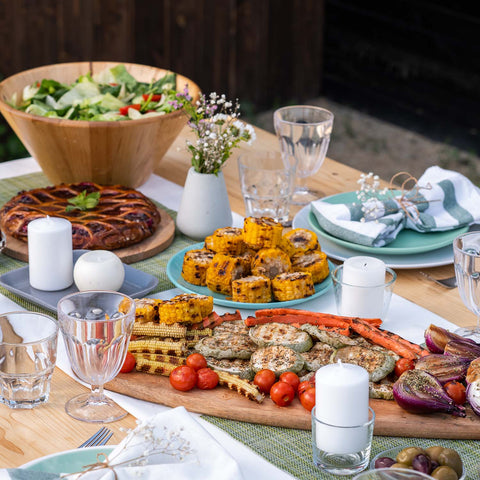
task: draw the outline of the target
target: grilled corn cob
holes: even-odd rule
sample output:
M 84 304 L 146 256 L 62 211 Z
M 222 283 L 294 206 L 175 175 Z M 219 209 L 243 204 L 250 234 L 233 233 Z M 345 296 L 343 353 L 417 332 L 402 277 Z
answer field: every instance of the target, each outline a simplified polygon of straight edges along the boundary
M 174 297 L 170 300 L 162 302 L 159 307 L 159 314 L 160 322 L 168 325 L 176 323 L 198 323 L 213 310 L 213 298 L 205 295 L 189 294 L 183 294 Z
M 323 281 L 329 274 L 329 267 L 326 254 L 318 250 L 315 250 L 304 253 L 300 253 L 293 255 L 291 259 L 293 271 L 302 272 L 309 272 L 312 276 L 313 283 L 318 283 Z
M 187 333 L 187 329 L 185 325 L 175 324 L 168 325 L 154 322 L 140 323 L 135 322 L 133 326 L 132 334 L 139 336 L 166 337 L 178 338 L 182 338 L 186 337 Z
M 159 319 L 158 314 L 158 305 L 163 301 L 149 298 L 143 298 L 141 299 L 135 299 L 136 310 L 135 311 L 135 322 L 137 323 L 158 322 Z M 119 312 L 125 313 L 122 304 L 125 301 L 122 301 L 119 307 Z
M 158 375 L 169 376 L 170 374 L 176 366 L 173 364 L 155 361 L 142 358 L 138 358 L 136 364 L 136 370 L 145 373 L 153 374 Z
M 307 272 L 290 272 L 277 275 L 272 281 L 272 290 L 275 301 L 286 301 L 303 298 L 307 297 L 315 293 L 314 286 L 311 274 Z
M 131 340 L 128 347 L 128 350 L 133 353 L 146 353 L 170 355 L 180 356 L 184 356 L 188 351 L 187 341 L 183 339 L 163 338 L 147 337 L 144 337 L 133 340 Z
M 262 248 L 256 254 L 252 262 L 251 270 L 253 275 L 258 275 L 267 277 L 271 279 L 277 275 L 291 270 L 291 262 L 287 253 L 278 248 Z
M 289 256 L 291 257 L 296 254 L 306 252 L 310 250 L 318 250 L 319 246 L 318 239 L 315 233 L 307 229 L 300 228 L 296 228 L 284 234 L 281 243 L 281 248 L 286 251 Z
M 186 357 L 170 355 L 161 354 L 139 353 L 133 353 L 137 363 L 139 359 L 165 363 L 170 364 L 176 366 L 184 365 L 186 362 Z
M 216 253 L 224 253 L 230 255 L 239 255 L 243 253 L 245 249 L 245 244 L 243 240 L 243 231 L 241 228 L 231 227 L 219 228 L 211 235 L 205 238 L 205 248 L 209 249 Z
M 235 391 L 249 399 L 258 403 L 262 403 L 264 396 L 259 390 L 257 386 L 247 380 L 243 379 L 236 375 L 231 374 L 223 371 L 215 370 L 219 377 L 219 385 L 226 386 L 230 389 Z
M 266 303 L 270 302 L 272 298 L 271 289 L 271 283 L 270 279 L 262 276 L 248 276 L 232 281 L 232 300 L 236 302 L 249 303 Z
M 214 252 L 207 249 L 196 249 L 187 252 L 184 256 L 181 275 L 186 281 L 195 285 L 206 286 L 206 271 L 214 256 Z
M 278 246 L 281 242 L 283 229 L 282 225 L 267 217 L 258 218 L 252 217 L 248 217 L 244 219 L 243 238 L 246 246 L 256 250 L 263 248 L 273 248 Z
M 211 265 L 207 268 L 206 281 L 207 287 L 212 291 L 226 295 L 231 295 L 232 288 L 231 284 L 233 280 L 245 276 L 248 272 L 248 264 L 245 258 L 235 256 L 231 256 L 219 253 L 214 256 Z

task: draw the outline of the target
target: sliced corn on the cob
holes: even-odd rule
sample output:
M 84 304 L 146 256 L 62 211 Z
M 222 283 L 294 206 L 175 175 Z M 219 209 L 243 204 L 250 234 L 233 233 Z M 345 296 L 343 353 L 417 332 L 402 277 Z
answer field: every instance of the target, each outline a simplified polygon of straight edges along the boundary
M 270 302 L 272 298 L 271 287 L 271 282 L 269 278 L 261 276 L 249 276 L 232 281 L 232 300 L 236 302 L 249 303 L 266 303 Z
M 282 238 L 281 247 L 291 257 L 296 254 L 306 252 L 310 250 L 318 250 L 319 246 L 318 239 L 315 233 L 307 229 L 301 228 L 296 228 L 284 234 Z
M 181 275 L 186 281 L 195 285 L 206 286 L 206 271 L 214 256 L 214 252 L 207 249 L 196 249 L 187 252 L 184 256 Z
M 245 249 L 245 244 L 243 240 L 243 231 L 241 228 L 231 227 L 219 228 L 211 235 L 205 238 L 205 248 L 213 251 L 216 253 L 223 253 L 236 256 L 242 254 Z
M 187 328 L 185 325 L 181 325 L 177 323 L 169 325 L 160 323 L 150 322 L 144 323 L 140 323 L 134 322 L 132 334 L 139 336 L 166 337 L 178 338 L 182 338 L 186 337 L 187 333 Z
M 159 319 L 158 314 L 158 307 L 162 302 L 162 300 L 153 299 L 149 298 L 143 298 L 141 299 L 135 299 L 136 310 L 135 311 L 135 322 L 141 323 L 154 322 L 158 322 Z M 123 312 L 121 304 L 118 311 Z
M 145 353 L 160 354 L 180 356 L 184 356 L 188 351 L 187 341 L 183 339 L 164 338 L 146 337 L 130 340 L 128 348 L 129 351 L 133 353 Z
M 215 370 L 219 377 L 219 384 L 237 392 L 250 400 L 260 403 L 264 400 L 264 396 L 259 390 L 257 386 L 247 380 L 243 379 L 236 375 L 228 373 L 223 371 Z
M 136 370 L 145 373 L 153 374 L 158 375 L 169 376 L 170 374 L 176 366 L 173 364 L 155 361 L 142 358 L 138 358 L 136 364 Z
M 169 355 L 161 354 L 139 353 L 133 353 L 137 363 L 139 359 L 160 362 L 177 366 L 184 365 L 186 362 L 186 357 L 180 356 Z
M 308 297 L 315 292 L 314 286 L 311 274 L 307 272 L 289 272 L 277 275 L 272 281 L 272 290 L 275 301 L 286 301 Z
M 207 270 L 206 280 L 207 286 L 212 291 L 226 295 L 231 295 L 231 284 L 233 280 L 245 276 L 248 272 L 248 264 L 245 258 L 218 253 L 215 256 Z
M 213 308 L 213 298 L 205 295 L 189 294 L 183 294 L 173 297 L 171 300 L 165 301 L 159 306 L 159 313 L 160 323 L 168 324 L 181 323 L 200 323 L 206 315 L 212 312 Z
M 291 270 L 291 262 L 287 253 L 278 248 L 262 248 L 256 254 L 252 262 L 251 270 L 253 275 L 258 275 L 267 277 L 271 279 L 277 275 Z
M 278 246 L 281 242 L 283 229 L 282 225 L 267 217 L 258 218 L 252 217 L 248 217 L 244 219 L 243 238 L 246 246 L 256 250 L 263 248 L 273 248 Z
M 312 276 L 313 283 L 320 283 L 329 275 L 329 266 L 326 254 L 318 250 L 315 250 L 304 253 L 300 253 L 293 255 L 291 259 L 293 271 L 305 272 L 309 272 Z

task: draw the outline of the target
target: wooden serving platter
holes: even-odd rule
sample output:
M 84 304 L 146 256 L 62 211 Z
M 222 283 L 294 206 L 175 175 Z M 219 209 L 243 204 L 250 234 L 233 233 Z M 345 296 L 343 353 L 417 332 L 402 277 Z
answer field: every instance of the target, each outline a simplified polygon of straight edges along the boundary
M 175 225 L 174 221 L 170 215 L 162 209 L 158 208 L 161 219 L 160 223 L 154 234 L 137 244 L 123 248 L 114 250 L 114 252 L 124 263 L 129 264 L 151 257 L 164 250 L 172 243 L 175 233 Z M 9 235 L 5 235 L 6 239 L 6 246 L 2 252 L 21 261 L 28 262 L 28 248 L 27 243 L 14 238 Z
M 311 417 L 296 398 L 289 407 L 277 407 L 269 398 L 265 398 L 262 404 L 257 404 L 226 388 L 220 387 L 209 391 L 196 389 L 186 392 L 177 391 L 171 386 L 167 377 L 136 372 L 120 374 L 104 387 L 109 390 L 140 399 L 172 407 L 181 406 L 192 412 L 211 415 L 229 419 L 267 425 L 308 430 L 311 429 Z M 374 432 L 377 435 L 428 438 L 462 439 L 480 439 L 480 419 L 468 406 L 466 419 L 440 413 L 420 415 L 406 412 L 393 401 L 370 399 L 370 405 L 376 414 Z

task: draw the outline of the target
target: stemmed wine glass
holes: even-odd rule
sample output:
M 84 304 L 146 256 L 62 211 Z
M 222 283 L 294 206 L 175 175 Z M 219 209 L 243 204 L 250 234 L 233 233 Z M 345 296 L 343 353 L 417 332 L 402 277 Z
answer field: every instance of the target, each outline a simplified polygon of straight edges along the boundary
M 457 329 L 455 333 L 480 343 L 480 232 L 460 234 L 453 242 L 455 272 L 460 295 L 465 306 L 477 316 L 477 322 L 476 326 Z
M 74 418 L 88 422 L 112 422 L 124 417 L 128 413 L 103 394 L 103 385 L 115 377 L 122 367 L 126 354 L 135 317 L 135 303 L 131 298 L 123 294 L 111 291 L 82 291 L 63 297 L 57 305 L 59 323 L 72 369 L 79 379 L 91 385 L 91 391 L 77 396 L 69 400 L 65 407 L 66 412 Z
M 274 125 L 282 153 L 286 155 L 291 155 L 297 160 L 296 171 L 297 182 L 291 202 L 296 205 L 306 205 L 322 196 L 321 192 L 307 188 L 307 179 L 318 171 L 324 162 L 333 126 L 334 114 L 324 108 L 313 106 L 290 106 L 278 109 L 274 113 Z

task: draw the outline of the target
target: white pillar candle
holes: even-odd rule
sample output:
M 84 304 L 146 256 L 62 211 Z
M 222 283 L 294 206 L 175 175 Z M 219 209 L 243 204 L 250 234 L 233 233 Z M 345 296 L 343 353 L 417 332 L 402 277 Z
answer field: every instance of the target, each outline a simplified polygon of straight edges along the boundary
M 366 447 L 369 440 L 367 427 L 348 428 L 341 427 L 355 427 L 365 424 L 369 419 L 369 379 L 368 372 L 362 367 L 350 364 L 337 363 L 321 367 L 315 374 L 316 399 L 315 408 L 316 417 L 325 424 L 316 423 L 316 441 L 319 449 L 328 452 L 341 454 L 358 452 Z
M 341 315 L 354 316 L 365 318 L 380 318 L 383 312 L 386 267 L 384 262 L 376 258 L 364 256 L 357 256 L 346 259 L 343 265 L 342 282 L 342 292 Z
M 34 288 L 45 291 L 55 291 L 62 290 L 69 287 L 73 282 L 73 259 L 72 236 L 72 224 L 66 219 L 46 216 L 47 217 L 34 220 L 28 224 L 28 241 L 29 275 L 30 285 Z

